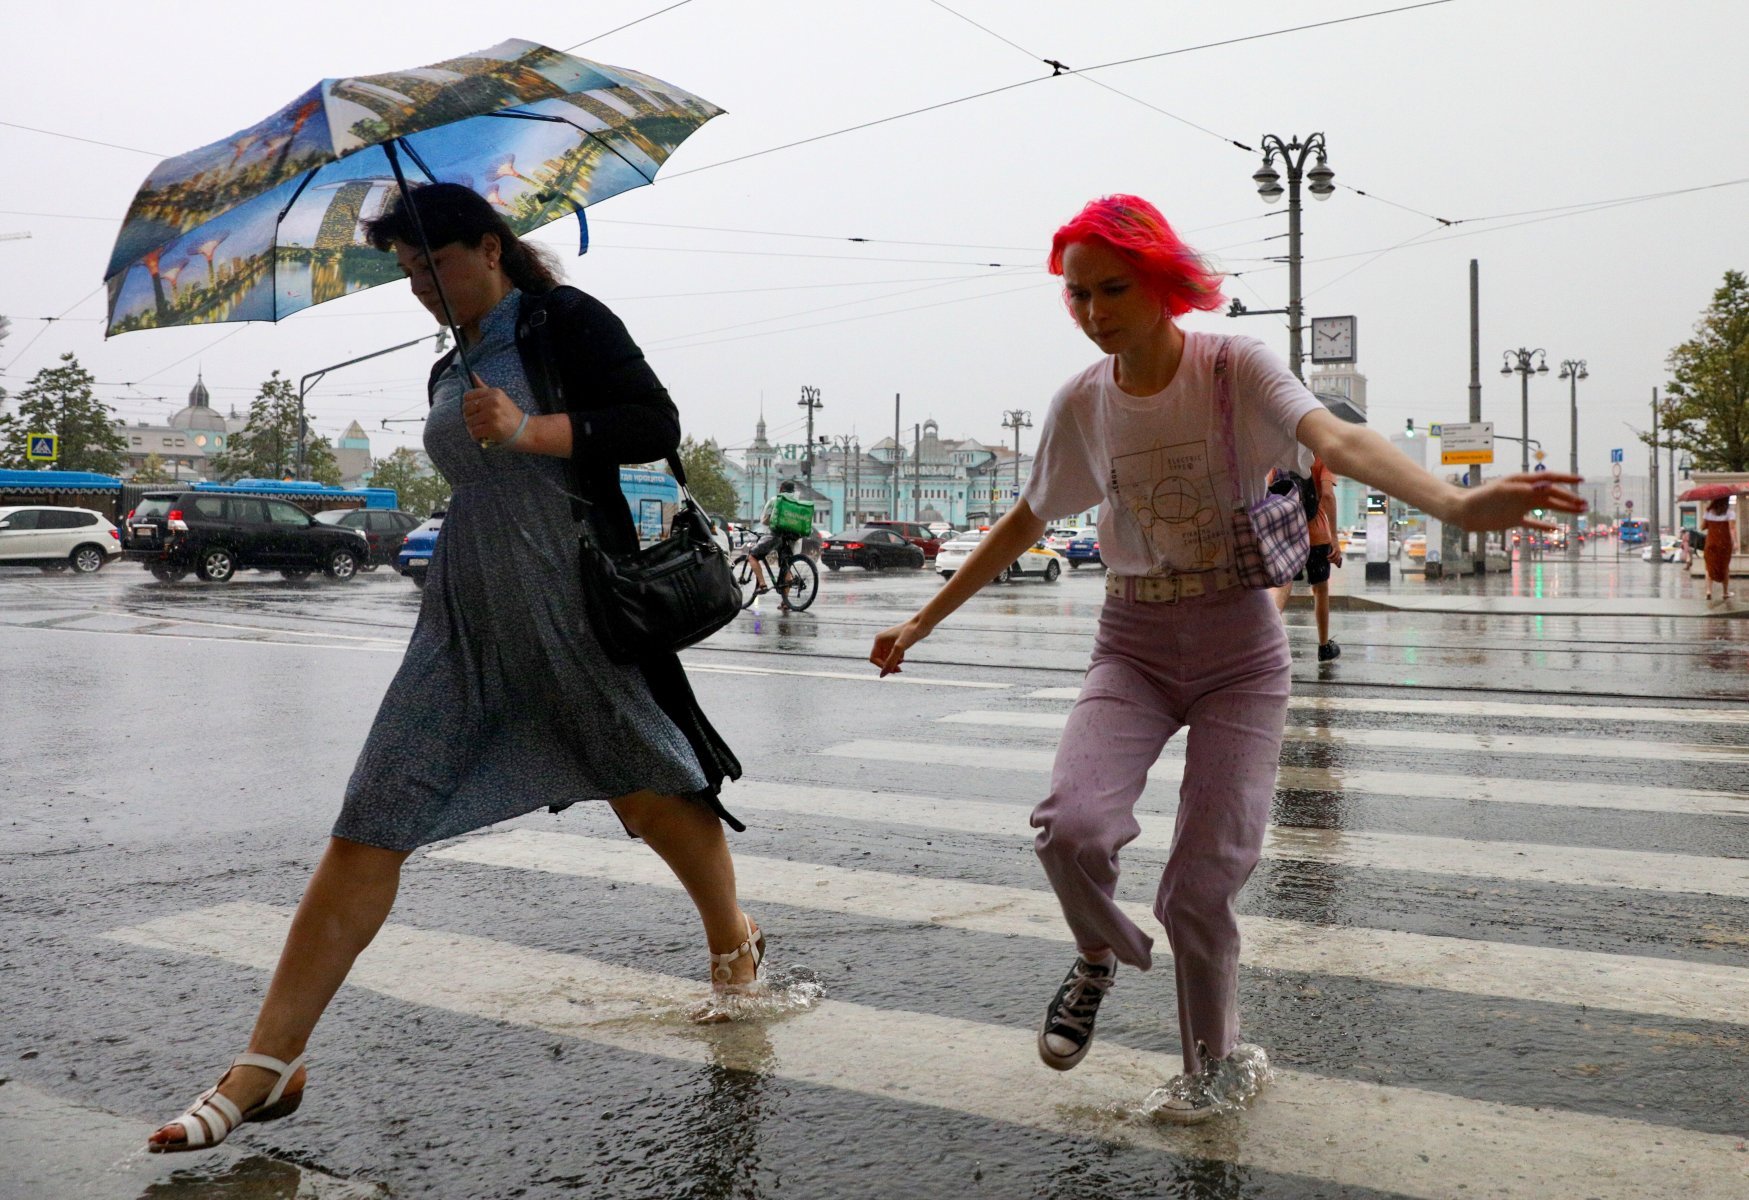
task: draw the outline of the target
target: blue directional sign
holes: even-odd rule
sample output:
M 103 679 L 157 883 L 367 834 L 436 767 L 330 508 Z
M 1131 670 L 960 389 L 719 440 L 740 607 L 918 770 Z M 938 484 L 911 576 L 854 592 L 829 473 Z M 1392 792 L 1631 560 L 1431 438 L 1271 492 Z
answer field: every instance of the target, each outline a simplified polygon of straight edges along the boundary
M 58 436 L 53 433 L 27 433 L 27 461 L 54 461 L 58 459 Z
M 1538 461 L 1532 470 L 1539 472 L 1547 470 L 1546 463 Z
M 1624 451 L 1620 448 L 1611 449 L 1611 455 L 1610 459 L 1611 463 L 1622 463 L 1624 460 Z

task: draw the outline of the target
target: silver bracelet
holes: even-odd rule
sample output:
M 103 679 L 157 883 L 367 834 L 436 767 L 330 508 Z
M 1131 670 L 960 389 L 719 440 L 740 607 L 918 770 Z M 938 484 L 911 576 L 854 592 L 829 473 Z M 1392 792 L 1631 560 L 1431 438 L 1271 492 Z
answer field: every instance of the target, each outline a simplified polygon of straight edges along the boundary
M 516 431 L 508 439 L 496 444 L 501 447 L 508 447 L 512 445 L 523 435 L 530 421 L 530 414 L 524 412 L 520 423 Z

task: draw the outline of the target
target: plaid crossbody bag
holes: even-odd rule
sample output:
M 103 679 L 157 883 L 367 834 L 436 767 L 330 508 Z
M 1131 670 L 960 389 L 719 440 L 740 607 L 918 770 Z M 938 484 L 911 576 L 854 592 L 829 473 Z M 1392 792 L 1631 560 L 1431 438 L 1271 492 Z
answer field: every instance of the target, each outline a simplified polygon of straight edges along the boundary
M 1234 546 L 1234 566 L 1241 585 L 1256 589 L 1274 588 L 1290 582 L 1306 565 L 1310 549 L 1307 517 L 1299 486 L 1291 486 L 1287 494 L 1272 492 L 1251 506 L 1244 505 L 1236 456 L 1236 440 L 1228 363 L 1230 339 L 1223 338 L 1215 364 L 1216 396 L 1219 409 L 1233 506 L 1230 522 Z

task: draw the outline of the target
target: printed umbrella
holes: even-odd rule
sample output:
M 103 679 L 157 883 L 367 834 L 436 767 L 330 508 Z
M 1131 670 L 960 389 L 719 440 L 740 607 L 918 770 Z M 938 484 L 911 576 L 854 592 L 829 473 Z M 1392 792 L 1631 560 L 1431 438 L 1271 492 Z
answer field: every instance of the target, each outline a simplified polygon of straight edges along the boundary
M 1710 501 L 1731 496 L 1749 494 L 1749 483 L 1708 483 L 1687 489 L 1677 497 L 1678 501 Z
M 402 277 L 394 258 L 365 243 L 361 223 L 380 214 L 409 181 L 463 183 L 487 197 L 518 235 L 604 199 L 647 183 L 685 138 L 722 110 L 692 94 L 640 73 L 582 60 L 528 41 L 513 40 L 437 64 L 386 74 L 324 80 L 264 121 L 207 146 L 164 161 L 152 171 L 132 202 L 107 268 L 110 334 L 183 324 L 280 319 L 301 309 Z

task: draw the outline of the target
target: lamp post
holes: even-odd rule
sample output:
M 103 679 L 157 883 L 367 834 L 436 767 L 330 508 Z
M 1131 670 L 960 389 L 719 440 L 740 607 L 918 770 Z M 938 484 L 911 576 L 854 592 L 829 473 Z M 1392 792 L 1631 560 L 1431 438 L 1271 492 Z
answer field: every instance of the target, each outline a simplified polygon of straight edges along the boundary
M 820 389 L 804 385 L 801 389 L 801 397 L 797 404 L 807 409 L 807 431 L 806 435 L 807 449 L 803 465 L 803 474 L 805 482 L 811 489 L 814 448 L 814 413 L 823 407 Z
M 1578 427 L 1576 392 L 1577 381 L 1589 378 L 1586 360 L 1562 360 L 1558 378 L 1570 382 L 1570 408 L 1571 430 L 1570 453 L 1570 473 L 1577 476 L 1579 472 L 1577 447 Z M 1577 555 L 1579 547 L 1577 536 L 1569 536 L 1569 555 Z M 1568 514 L 1566 520 L 1576 533 L 1577 514 Z
M 1031 428 L 1030 412 L 1026 410 L 1005 410 L 1002 426 L 1013 430 L 1015 439 L 1014 482 L 1014 495 L 1011 499 L 1010 509 L 1017 503 L 1020 486 L 1019 470 L 1020 466 L 1020 431 L 1024 428 Z
M 305 416 L 305 401 L 308 393 L 327 373 L 435 339 L 438 351 L 443 353 L 450 329 L 446 326 L 436 332 L 310 372 L 300 378 L 298 389 L 298 437 L 294 458 L 294 478 L 300 480 L 304 478 L 307 423 Z
M 1522 348 L 1504 351 L 1501 374 L 1507 376 L 1517 372 L 1521 377 L 1521 420 L 1523 440 L 1521 444 L 1521 471 L 1526 472 L 1530 471 L 1528 423 L 1528 378 L 1531 373 L 1546 374 L 1548 370 L 1545 351 L 1539 348 L 1534 350 Z
M 1275 203 L 1284 193 L 1281 174 L 1274 164 L 1278 155 L 1287 174 L 1289 295 L 1287 312 L 1289 327 L 1289 367 L 1295 376 L 1302 379 L 1301 216 L 1301 183 L 1305 180 L 1314 199 L 1325 200 L 1333 193 L 1334 170 L 1328 165 L 1325 137 L 1321 132 L 1314 132 L 1302 141 L 1296 136 L 1285 142 L 1276 135 L 1265 135 L 1262 141 L 1263 163 L 1252 176 L 1265 203 Z M 1247 310 L 1236 302 L 1228 315 L 1243 315 Z M 1314 159 L 1313 165 L 1307 169 L 1308 159 Z
M 845 515 L 849 522 L 843 527 L 848 530 L 861 526 L 860 500 L 860 446 L 855 434 L 847 435 L 838 435 L 832 440 L 840 452 L 843 468 L 841 475 L 846 491 Z

